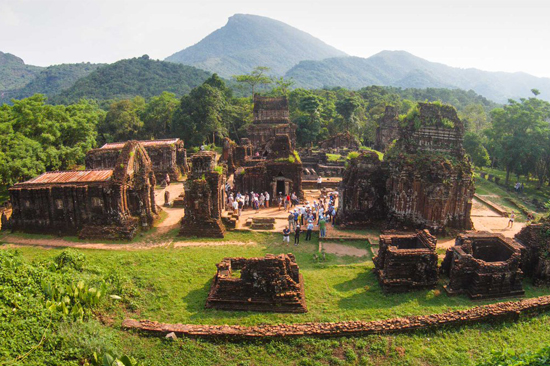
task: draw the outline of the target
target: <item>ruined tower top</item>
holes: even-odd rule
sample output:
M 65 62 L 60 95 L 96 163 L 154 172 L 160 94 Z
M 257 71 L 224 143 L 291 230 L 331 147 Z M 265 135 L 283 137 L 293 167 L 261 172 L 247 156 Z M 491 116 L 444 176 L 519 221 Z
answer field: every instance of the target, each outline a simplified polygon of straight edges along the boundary
M 216 153 L 212 151 L 200 151 L 192 156 L 192 174 L 193 178 L 200 178 L 203 174 L 211 172 L 215 170 L 216 164 Z
M 253 111 L 254 121 L 255 124 L 286 124 L 290 122 L 289 117 L 289 109 L 287 97 L 265 97 L 254 95 L 254 107 Z
M 407 114 L 400 123 L 400 134 L 398 142 L 401 148 L 410 153 L 414 153 L 423 151 L 449 154 L 461 158 L 464 156 L 463 144 L 464 130 L 464 124 L 459 118 L 455 108 L 451 106 L 438 103 L 418 103 L 418 105 Z

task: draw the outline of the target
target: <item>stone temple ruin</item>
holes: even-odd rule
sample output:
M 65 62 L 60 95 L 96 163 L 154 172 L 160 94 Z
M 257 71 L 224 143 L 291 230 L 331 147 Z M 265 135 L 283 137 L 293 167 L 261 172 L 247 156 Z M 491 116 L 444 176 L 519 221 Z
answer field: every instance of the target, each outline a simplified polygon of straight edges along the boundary
M 521 263 L 521 245 L 499 234 L 484 232 L 472 232 L 458 236 L 453 247 L 448 249 L 441 269 L 449 278 L 449 283 L 445 288 L 448 294 L 466 293 L 471 299 L 479 299 L 512 296 L 520 296 L 524 294 L 522 285 L 523 273 L 520 267 Z
M 307 312 L 304 291 L 304 282 L 293 254 L 282 254 L 277 256 L 268 254 L 263 258 L 224 258 L 217 266 L 217 271 L 205 307 L 222 310 L 262 311 L 275 312 L 302 313 Z
M 473 228 L 470 216 L 474 188 L 472 167 L 462 148 L 464 127 L 453 107 L 428 103 L 421 103 L 400 122 L 398 140 L 386 154 L 382 162 L 374 152 L 364 152 L 357 158 L 351 160 L 340 187 L 340 209 L 338 215 L 338 223 L 349 226 L 363 226 L 377 221 L 390 228 L 426 228 L 434 232 L 441 232 L 448 228 L 461 230 Z
M 381 235 L 379 241 L 379 248 L 378 255 L 373 258 L 376 273 L 382 288 L 385 292 L 402 292 L 424 288 L 432 288 L 436 286 L 438 281 L 438 257 L 436 253 L 436 247 L 437 239 L 426 230 L 420 231 L 415 234 L 389 234 Z
M 178 138 L 173 139 L 155 140 L 150 140 L 140 141 L 147 152 L 151 161 L 153 170 L 159 183 L 165 179 L 167 173 L 172 181 L 175 181 L 188 172 L 187 157 L 183 141 Z M 87 169 L 112 169 L 116 166 L 117 160 L 123 148 L 125 143 L 121 142 L 115 143 L 108 143 L 97 149 L 93 149 L 87 152 L 85 162 Z
M 298 155 L 295 151 L 295 127 L 289 120 L 288 104 L 286 97 L 278 98 L 267 98 L 255 96 L 254 117 L 254 122 L 249 130 L 249 139 L 240 139 L 242 144 L 238 145 L 227 138 L 224 142 L 222 160 L 228 167 L 229 172 L 235 171 L 234 189 L 239 192 L 269 192 L 272 197 L 276 197 L 279 193 L 286 194 L 296 193 L 299 197 L 303 197 L 302 184 L 302 164 Z
M 128 141 L 119 154 L 114 169 L 53 172 L 45 173 L 28 181 L 16 184 L 9 190 L 13 211 L 7 225 L 11 230 L 35 233 L 46 233 L 64 235 L 77 235 L 82 238 L 131 239 L 140 227 L 145 229 L 150 228 L 160 209 L 155 203 L 154 189 L 155 185 L 155 178 L 150 160 L 144 147 L 138 141 Z
M 180 236 L 190 237 L 194 236 L 199 237 L 205 237 L 224 238 L 225 229 L 221 221 L 223 205 L 225 201 L 225 193 L 224 189 L 225 181 L 225 177 L 223 173 L 216 170 L 216 153 L 209 151 L 201 151 L 192 156 L 192 169 L 190 175 L 185 183 L 185 194 L 184 199 L 185 215 L 181 222 Z
M 531 277 L 535 285 L 550 285 L 550 257 L 548 253 L 550 253 L 550 219 L 547 218 L 538 223 L 526 226 L 515 236 L 515 240 L 523 246 L 522 251 L 522 269 L 526 276 Z

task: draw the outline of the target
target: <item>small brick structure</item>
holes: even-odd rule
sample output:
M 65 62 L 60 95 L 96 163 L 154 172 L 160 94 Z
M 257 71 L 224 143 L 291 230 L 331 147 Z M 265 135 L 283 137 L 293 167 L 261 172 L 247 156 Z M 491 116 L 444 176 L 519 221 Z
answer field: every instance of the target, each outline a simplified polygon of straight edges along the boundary
M 373 258 L 376 273 L 380 284 L 384 292 L 404 292 L 417 289 L 432 288 L 436 286 L 438 281 L 438 257 L 436 251 L 436 247 L 437 239 L 426 230 L 415 233 L 402 234 L 396 233 L 381 235 L 379 239 L 379 250 L 377 256 Z
M 61 235 L 77 235 L 81 238 L 132 239 L 140 227 L 144 229 L 150 228 L 161 209 L 156 205 L 154 192 L 155 178 L 147 152 L 138 141 L 129 141 L 123 146 L 114 169 L 50 172 L 45 173 L 28 181 L 15 184 L 9 191 L 13 209 L 12 215 L 3 228 L 32 233 L 45 233 Z
M 224 238 L 225 229 L 221 219 L 223 205 L 225 201 L 225 193 L 224 189 L 225 181 L 225 176 L 223 172 L 216 171 L 216 153 L 209 151 L 202 151 L 193 155 L 192 160 L 192 169 L 190 175 L 185 183 L 185 192 L 184 199 L 185 215 L 181 221 L 180 236 L 189 237 L 205 237 Z
M 520 267 L 521 263 L 521 245 L 501 234 L 482 232 L 470 232 L 472 233 L 461 234 L 456 238 L 455 245 L 447 250 L 441 269 L 449 278 L 449 283 L 444 287 L 449 295 L 465 293 L 472 299 L 494 298 L 525 295 L 522 284 L 523 273 Z
M 189 169 L 187 162 L 187 156 L 183 141 L 177 137 L 172 139 L 150 140 L 140 141 L 148 153 L 157 181 L 160 183 L 165 179 L 167 173 L 170 177 L 171 181 L 175 181 L 179 179 L 180 175 L 186 174 Z M 123 148 L 125 142 L 116 142 L 114 143 L 108 143 L 97 149 L 93 149 L 87 152 L 85 162 L 87 169 L 113 169 L 119 156 Z
M 226 310 L 297 313 L 307 312 L 304 290 L 304 281 L 297 264 L 294 255 L 290 254 L 273 255 L 268 253 L 264 258 L 225 258 L 217 265 L 217 272 L 214 278 L 211 289 L 206 302 L 206 308 Z M 240 277 L 235 276 L 236 271 L 240 271 Z
M 378 126 L 376 130 L 376 136 L 375 149 L 384 153 L 394 140 L 396 140 L 399 136 L 399 113 L 397 108 L 393 106 L 386 106 L 385 112 L 379 121 Z
M 550 258 L 548 253 L 550 253 L 550 217 L 542 220 L 538 223 L 525 226 L 519 233 L 515 235 L 515 240 L 523 245 L 522 254 L 522 269 L 526 276 L 530 277 L 535 285 L 550 285 Z

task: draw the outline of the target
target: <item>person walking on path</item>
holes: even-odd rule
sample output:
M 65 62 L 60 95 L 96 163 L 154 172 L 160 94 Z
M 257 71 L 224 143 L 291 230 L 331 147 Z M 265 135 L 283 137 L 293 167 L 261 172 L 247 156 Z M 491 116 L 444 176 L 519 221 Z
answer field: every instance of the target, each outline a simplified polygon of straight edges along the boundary
M 294 244 L 296 247 L 299 243 L 301 230 L 300 225 L 296 225 L 296 228 L 294 234 Z
M 307 226 L 306 236 L 305 240 L 307 241 L 311 241 L 311 237 L 313 228 L 314 226 L 312 221 L 309 221 L 308 225 Z
M 290 230 L 288 226 L 287 225 L 283 231 L 283 244 L 284 244 L 288 245 L 289 243 Z
M 508 223 L 507 228 L 512 228 L 514 223 L 515 218 L 515 214 L 516 213 L 512 212 L 509 218 L 509 219 Z
M 268 208 L 270 207 L 270 198 L 271 198 L 268 192 L 266 190 L 264 197 L 265 195 L 265 207 Z

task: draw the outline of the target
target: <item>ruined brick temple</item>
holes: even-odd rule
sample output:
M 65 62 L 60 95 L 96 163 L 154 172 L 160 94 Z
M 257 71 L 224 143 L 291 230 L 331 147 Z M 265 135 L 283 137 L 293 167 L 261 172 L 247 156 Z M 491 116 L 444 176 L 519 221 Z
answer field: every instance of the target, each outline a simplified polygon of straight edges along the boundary
M 456 239 L 455 245 L 448 249 L 441 269 L 449 278 L 449 283 L 445 287 L 447 293 L 452 294 L 466 293 L 471 299 L 479 299 L 512 296 L 520 296 L 524 294 L 522 285 L 523 273 L 520 267 L 521 263 L 521 245 L 499 234 L 484 232 L 473 232 L 459 235 Z
M 265 97 L 254 95 L 253 122 L 248 130 L 248 136 L 252 145 L 254 146 L 256 152 L 265 153 L 265 147 L 267 143 L 278 135 L 285 135 L 289 136 L 292 151 L 296 148 L 296 126 L 290 121 L 289 112 L 288 101 L 286 97 Z
M 169 175 L 171 180 L 175 181 L 182 175 L 186 174 L 188 170 L 186 150 L 184 147 L 184 142 L 178 138 L 173 139 L 155 140 L 150 140 L 140 141 L 146 150 L 152 163 L 152 168 L 155 173 L 158 183 L 162 182 L 167 174 Z M 116 143 L 108 143 L 99 148 L 88 151 L 85 161 L 86 169 L 113 169 L 122 150 L 125 144 L 121 141 Z
M 228 139 L 224 140 L 222 157 L 221 161 L 226 164 L 230 173 L 235 173 L 234 183 L 234 189 L 239 192 L 269 192 L 274 198 L 280 193 L 287 195 L 295 192 L 299 197 L 303 197 L 302 182 L 302 164 L 299 156 L 295 150 L 295 127 L 289 120 L 288 104 L 286 97 L 276 98 L 270 98 L 254 96 L 254 122 L 248 132 L 250 138 L 243 138 L 239 145 Z
M 395 144 L 385 155 L 382 162 L 374 152 L 364 152 L 357 158 L 351 161 L 342 181 L 340 189 L 340 209 L 338 220 L 342 225 L 361 226 L 379 221 L 389 228 L 426 228 L 434 232 L 441 232 L 449 228 L 461 230 L 473 228 L 470 214 L 474 192 L 473 171 L 462 147 L 464 131 L 464 127 L 454 108 L 450 106 L 428 103 L 420 103 L 400 122 L 399 137 Z
M 201 151 L 192 156 L 192 169 L 188 178 L 184 184 L 185 188 L 184 206 L 185 210 L 185 215 L 181 221 L 180 236 L 191 237 L 205 237 L 224 238 L 225 229 L 221 220 L 223 205 L 225 201 L 225 193 L 224 189 L 225 181 L 225 175 L 220 169 L 216 170 L 216 153 L 211 151 Z
M 372 259 L 375 265 L 375 272 L 382 288 L 386 292 L 403 292 L 416 289 L 429 288 L 433 288 L 437 285 L 438 279 L 438 257 L 436 251 L 436 247 L 437 239 L 426 230 L 411 234 L 404 234 L 394 233 L 381 235 L 379 239 L 379 250 L 377 256 Z
M 156 206 L 154 197 L 155 178 L 150 160 L 144 147 L 138 141 L 128 141 L 119 153 L 114 169 L 53 172 L 45 173 L 28 181 L 16 184 L 9 190 L 13 211 L 7 226 L 13 230 L 34 233 L 45 233 L 69 235 L 77 235 L 82 238 L 132 239 L 139 228 L 150 228 L 160 208 Z
M 236 191 L 243 192 L 269 192 L 274 198 L 280 193 L 285 195 L 294 192 L 300 197 L 303 197 L 302 182 L 302 164 L 297 154 L 292 150 L 290 140 L 288 135 L 278 135 L 265 146 L 265 154 L 259 158 L 251 158 L 246 160 L 243 165 L 236 170 L 234 182 Z
M 214 278 L 211 289 L 206 302 L 206 308 L 210 308 L 222 310 L 231 310 L 277 312 L 303 313 L 307 311 L 304 292 L 304 282 L 293 254 L 272 255 L 268 254 L 263 258 L 225 258 L 217 265 L 217 272 Z

